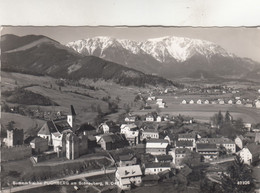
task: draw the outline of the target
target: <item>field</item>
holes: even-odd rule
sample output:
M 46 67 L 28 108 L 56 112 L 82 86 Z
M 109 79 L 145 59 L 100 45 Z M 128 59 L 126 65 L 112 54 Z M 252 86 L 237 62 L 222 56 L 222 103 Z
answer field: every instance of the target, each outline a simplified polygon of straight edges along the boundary
M 24 87 L 25 89 L 49 98 L 60 106 L 48 106 L 30 105 L 26 105 L 26 107 L 36 108 L 40 107 L 42 111 L 56 112 L 59 111 L 64 112 L 65 115 L 70 111 L 70 105 L 73 105 L 77 114 L 77 120 L 81 123 L 88 122 L 93 123 L 94 119 L 97 115 L 97 111 L 92 109 L 100 106 L 102 112 L 104 113 L 108 112 L 108 103 L 103 99 L 106 97 L 110 97 L 111 100 L 114 101 L 118 98 L 120 99 L 117 103 L 119 107 L 119 113 L 110 115 L 109 118 L 116 120 L 117 116 L 124 111 L 123 108 L 125 104 L 131 103 L 136 95 L 139 91 L 139 88 L 135 87 L 123 87 L 110 82 L 101 81 L 83 80 L 81 82 L 81 87 L 80 85 L 66 84 L 60 87 L 57 82 L 58 80 L 50 77 L 42 76 L 36 76 L 24 74 L 16 73 L 2 72 L 1 82 L 2 81 L 1 92 L 13 90 L 18 87 Z M 10 107 L 20 105 L 18 104 L 8 103 L 5 97 L 2 97 L 1 103 L 6 102 Z M 17 115 L 9 113 L 7 118 L 11 120 L 13 115 L 13 120 L 17 119 Z M 83 85 L 86 85 L 86 87 L 82 86 Z
M 260 109 L 257 109 L 253 107 L 246 107 L 238 105 L 232 105 L 226 104 L 222 105 L 218 104 L 180 104 L 183 99 L 189 100 L 193 99 L 195 101 L 200 98 L 202 100 L 210 99 L 210 97 L 203 96 L 197 95 L 188 95 L 183 96 L 157 96 L 157 98 L 162 98 L 166 103 L 168 108 L 160 109 L 162 115 L 163 114 L 175 115 L 174 116 L 181 114 L 182 115 L 190 116 L 197 120 L 204 122 L 209 122 L 211 116 L 212 117 L 216 112 L 220 111 L 224 113 L 227 111 L 229 111 L 231 115 L 232 115 L 234 119 L 241 118 L 242 118 L 244 122 L 253 123 L 259 123 L 260 121 Z M 151 111 L 152 110 L 135 110 L 135 112 L 134 113 L 142 115 L 147 113 Z M 157 106 L 154 100 L 151 105 L 151 106 L 155 111 Z M 216 96 L 211 96 L 212 98 L 216 98 Z

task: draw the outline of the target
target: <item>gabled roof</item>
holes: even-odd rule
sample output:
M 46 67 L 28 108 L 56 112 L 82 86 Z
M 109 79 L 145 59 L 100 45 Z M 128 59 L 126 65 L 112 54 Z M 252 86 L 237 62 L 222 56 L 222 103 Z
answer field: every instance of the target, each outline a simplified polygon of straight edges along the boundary
M 210 150 L 214 151 L 217 151 L 218 149 L 216 145 L 217 144 L 202 143 L 198 143 L 196 144 L 198 152 L 199 150 L 208 151 L 212 151 Z
M 135 176 L 141 176 L 142 174 L 142 173 L 141 169 L 139 165 L 131 165 L 133 166 L 128 166 L 118 167 L 116 172 L 118 173 L 121 178 L 129 178 Z
M 61 119 L 59 120 L 55 120 L 47 121 L 42 127 L 38 133 L 38 134 L 43 135 L 50 135 L 51 133 L 55 133 L 57 132 L 62 133 L 67 130 L 72 132 L 72 128 L 71 127 L 67 122 L 65 119 Z
M 134 157 L 134 155 L 130 154 L 126 154 L 124 155 L 119 155 L 119 160 L 122 161 L 129 161 L 133 159 Z
M 157 155 L 156 157 L 158 161 L 168 161 L 173 159 L 174 158 L 170 155 Z
M 142 132 L 145 133 L 157 133 L 158 135 L 158 131 L 157 131 L 153 129 L 146 129 Z
M 76 133 L 83 133 L 85 131 L 96 131 L 96 128 L 92 126 L 92 125 L 88 123 L 85 123 L 81 125 L 76 131 Z
M 111 142 L 113 143 L 126 141 L 126 139 L 124 135 L 122 134 L 112 134 L 108 133 L 110 134 L 105 134 L 100 137 L 106 142 L 106 143 Z
M 252 143 L 250 144 L 248 144 L 247 147 L 250 152 L 253 156 L 256 155 L 260 155 L 260 145 L 259 145 Z
M 182 141 L 176 141 L 176 146 L 178 147 L 182 146 L 189 147 L 193 147 L 193 141 L 184 141 L 180 140 Z
M 44 141 L 48 143 L 48 140 L 40 137 L 36 137 L 29 143 L 38 143 Z
M 147 163 L 145 164 L 145 168 L 159 168 L 163 167 L 170 168 L 171 167 L 171 163 L 167 162 L 161 162 L 163 163 L 157 162 L 153 162 L 151 163 Z
M 186 133 L 182 134 L 178 134 L 178 138 L 194 138 L 195 139 L 196 138 L 196 134 L 194 133 Z
M 198 143 L 204 143 L 219 144 L 235 144 L 235 142 L 230 139 L 223 137 L 219 137 L 221 138 L 202 138 L 198 140 Z
M 190 150 L 185 148 L 176 148 L 175 150 L 175 154 L 185 154 L 190 152 Z

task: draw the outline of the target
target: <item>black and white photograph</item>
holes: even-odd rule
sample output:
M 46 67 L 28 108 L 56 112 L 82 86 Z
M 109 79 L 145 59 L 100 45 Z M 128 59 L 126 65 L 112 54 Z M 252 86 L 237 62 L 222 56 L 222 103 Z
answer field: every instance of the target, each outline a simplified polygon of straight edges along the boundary
M 212 26 L 206 25 L 193 26 L 187 21 L 199 16 L 199 22 L 203 21 L 197 12 L 192 13 L 178 25 L 143 24 L 133 25 L 129 24 L 99 25 L 57 25 L 18 24 L 10 25 L 2 23 L 0 40 L 1 60 L 1 192 L 34 193 L 116 193 L 122 192 L 145 193 L 247 193 L 260 192 L 260 26 Z M 197 10 L 207 14 L 200 6 L 196 6 Z M 186 11 L 196 4 L 184 6 Z

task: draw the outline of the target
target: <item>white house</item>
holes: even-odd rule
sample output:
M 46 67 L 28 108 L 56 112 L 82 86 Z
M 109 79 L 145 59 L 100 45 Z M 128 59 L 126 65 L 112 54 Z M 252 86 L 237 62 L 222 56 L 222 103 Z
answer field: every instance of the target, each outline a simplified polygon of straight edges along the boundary
M 163 103 L 163 99 L 157 99 L 156 102 L 156 104 L 160 104 Z
M 199 100 L 197 100 L 197 104 L 202 104 L 202 102 L 199 98 Z
M 168 162 L 161 163 L 157 162 L 158 163 L 153 162 L 155 163 L 149 163 L 145 164 L 145 175 L 156 175 L 161 172 L 168 170 L 169 172 L 171 169 L 171 164 Z
M 142 182 L 141 175 L 142 177 L 142 172 L 140 166 L 138 165 L 133 165 L 129 166 L 117 167 L 117 169 L 115 175 L 115 182 L 118 187 L 123 190 L 130 190 L 131 188 L 131 184 L 133 184 L 137 186 L 140 186 Z
M 146 146 L 146 153 L 151 153 L 149 154 L 156 155 L 167 154 L 168 148 L 168 141 L 163 139 L 151 139 L 147 141 Z
M 187 104 L 187 102 L 188 101 L 184 100 L 180 103 L 183 104 Z
M 225 101 L 221 99 L 217 102 L 220 102 L 218 103 L 222 105 L 225 104 Z
M 160 108 L 165 108 L 165 103 L 159 103 L 158 106 Z
M 192 100 L 190 100 L 189 104 L 194 104 L 194 101 Z
M 241 100 L 237 100 L 236 103 L 237 105 L 241 105 L 242 103 L 242 101 Z
M 141 140 L 147 139 L 151 139 L 151 138 L 155 139 L 159 139 L 159 135 L 158 131 L 150 129 L 146 129 L 148 130 L 143 131 L 141 135 Z
M 228 104 L 233 104 L 233 100 L 229 99 L 231 100 L 228 100 Z
M 205 100 L 204 103 L 205 104 L 209 104 L 209 100 Z
M 246 146 L 248 147 L 244 147 L 239 153 L 240 157 L 241 157 L 245 164 L 251 165 L 254 162 L 259 161 L 260 151 L 260 145 L 257 145 L 253 143 L 248 145 Z
M 194 133 L 185 133 L 183 134 L 179 134 L 178 137 L 178 141 L 192 141 L 193 147 L 194 149 L 196 147 L 196 143 L 197 135 Z
M 147 115 L 145 120 L 148 122 L 153 122 L 154 121 L 154 117 L 150 114 L 148 115 Z
M 260 100 L 258 100 L 260 99 L 256 100 L 255 105 L 256 108 L 260 108 Z
M 157 116 L 156 120 L 157 122 L 161 122 L 162 121 L 162 117 L 161 116 Z
M 121 131 L 120 133 L 124 134 L 126 138 L 130 143 L 131 144 L 138 144 L 139 142 L 139 131 L 138 127 L 134 124 L 122 124 L 121 127 Z

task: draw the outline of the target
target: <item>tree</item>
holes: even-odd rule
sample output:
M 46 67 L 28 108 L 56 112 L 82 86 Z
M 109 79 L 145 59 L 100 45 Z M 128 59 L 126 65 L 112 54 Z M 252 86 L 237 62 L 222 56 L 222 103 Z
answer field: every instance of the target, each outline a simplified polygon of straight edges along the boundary
M 243 163 L 243 161 L 239 155 L 237 155 L 232 165 L 227 168 L 227 172 L 226 173 L 222 173 L 221 179 L 222 185 L 222 192 L 227 193 L 231 193 L 229 192 L 235 193 L 250 192 L 252 189 L 254 185 L 253 184 L 252 172 L 249 166 Z

